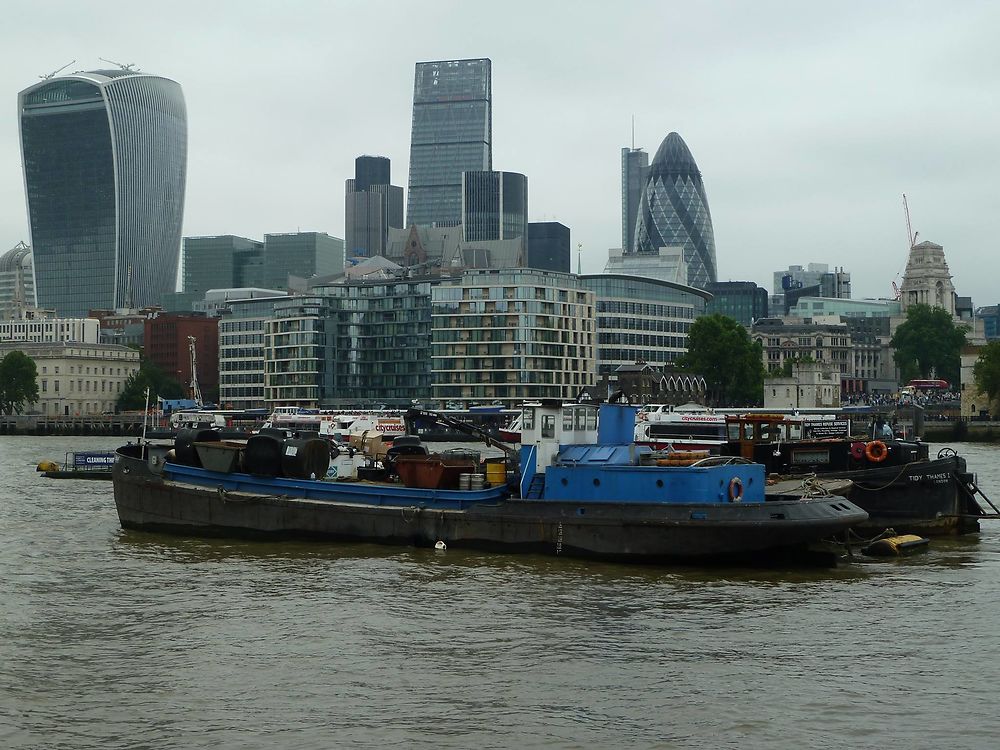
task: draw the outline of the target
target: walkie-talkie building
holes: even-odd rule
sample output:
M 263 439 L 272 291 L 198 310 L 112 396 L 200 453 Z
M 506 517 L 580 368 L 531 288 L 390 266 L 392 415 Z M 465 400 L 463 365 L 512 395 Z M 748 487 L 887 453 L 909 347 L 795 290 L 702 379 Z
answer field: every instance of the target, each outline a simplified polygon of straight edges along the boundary
M 491 62 L 488 58 L 416 63 L 413 105 L 407 214 L 407 225 L 459 226 L 462 216 L 462 172 L 492 170 Z
M 654 255 L 663 247 L 683 247 L 684 260 L 687 264 L 687 284 L 703 289 L 708 283 L 717 281 L 716 254 L 711 216 L 701 174 L 687 145 L 676 132 L 671 132 L 663 141 L 649 167 L 636 221 L 635 242 L 635 253 Z
M 22 156 L 38 306 L 56 309 L 62 317 L 83 316 L 88 310 L 146 306 L 158 303 L 162 293 L 174 291 L 180 247 L 185 185 L 187 144 L 186 110 L 180 84 L 162 77 L 125 69 L 83 72 L 47 79 L 20 92 L 18 103 Z

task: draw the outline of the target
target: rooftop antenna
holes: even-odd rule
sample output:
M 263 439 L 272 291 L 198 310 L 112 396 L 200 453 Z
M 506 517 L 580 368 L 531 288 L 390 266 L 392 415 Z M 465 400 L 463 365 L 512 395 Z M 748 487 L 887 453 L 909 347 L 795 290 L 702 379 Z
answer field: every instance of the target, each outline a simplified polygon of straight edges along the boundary
M 71 65 L 77 61 L 74 59 L 57 69 L 47 74 L 41 75 L 39 77 L 40 79 L 47 80 L 52 78 L 60 72 Z
M 631 145 L 631 150 L 634 151 L 635 149 L 635 117 L 633 113 L 631 120 L 631 128 L 632 132 Z
M 578 243 L 578 275 L 582 275 L 582 243 Z
M 123 64 L 109 59 L 103 58 L 97 58 L 100 60 L 116 66 L 125 71 L 130 71 L 134 68 L 136 64 L 134 63 Z

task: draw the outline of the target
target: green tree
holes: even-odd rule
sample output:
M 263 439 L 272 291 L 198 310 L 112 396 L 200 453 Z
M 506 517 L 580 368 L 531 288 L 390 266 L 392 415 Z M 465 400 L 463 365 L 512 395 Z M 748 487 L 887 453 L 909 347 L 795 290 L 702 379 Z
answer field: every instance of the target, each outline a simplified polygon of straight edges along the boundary
M 116 402 L 118 409 L 123 410 L 140 410 L 145 407 L 146 399 L 145 391 L 148 386 L 150 392 L 150 402 L 154 403 L 157 396 L 170 399 L 182 398 L 186 395 L 183 386 L 175 380 L 168 378 L 159 367 L 146 358 L 141 358 L 139 369 L 127 379 Z
M 729 406 L 757 405 L 762 401 L 764 371 L 761 345 L 751 339 L 746 329 L 732 318 L 718 313 L 697 318 L 688 332 L 688 352 L 679 362 L 682 367 L 705 378 L 710 400 L 715 404 Z
M 977 389 L 987 396 L 992 407 L 1000 400 L 1000 341 L 992 341 L 981 349 L 973 370 L 974 379 Z
M 927 378 L 934 374 L 955 386 L 960 380 L 960 361 L 961 349 L 965 345 L 968 326 L 956 324 L 951 315 L 944 309 L 917 303 L 907 310 L 907 318 L 897 329 L 891 340 L 891 345 L 894 350 L 894 361 L 900 370 L 903 382 L 916 378 Z
M 21 351 L 16 350 L 8 353 L 0 362 L 0 412 L 7 414 L 20 414 L 26 403 L 30 404 L 38 401 L 39 395 L 37 380 L 37 369 L 34 361 Z

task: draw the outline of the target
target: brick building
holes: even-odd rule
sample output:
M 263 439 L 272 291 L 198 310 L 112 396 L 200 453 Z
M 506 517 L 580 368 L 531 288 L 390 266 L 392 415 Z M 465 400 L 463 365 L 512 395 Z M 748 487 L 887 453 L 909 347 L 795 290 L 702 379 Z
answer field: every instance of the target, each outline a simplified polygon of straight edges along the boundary
M 196 315 L 169 313 L 161 313 L 145 321 L 144 340 L 144 355 L 169 377 L 177 380 L 187 388 L 191 382 L 191 373 L 188 337 L 194 337 L 197 363 L 197 377 L 205 402 L 217 402 L 219 389 L 219 339 L 218 318 Z

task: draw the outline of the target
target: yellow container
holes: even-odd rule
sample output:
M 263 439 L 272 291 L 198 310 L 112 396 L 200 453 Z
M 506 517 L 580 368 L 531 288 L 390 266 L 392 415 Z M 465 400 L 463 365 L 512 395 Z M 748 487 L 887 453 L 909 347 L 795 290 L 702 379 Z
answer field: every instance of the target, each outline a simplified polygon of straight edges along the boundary
M 485 461 L 485 471 L 487 483 L 492 486 L 499 485 L 506 483 L 506 462 L 504 458 L 487 458 Z

